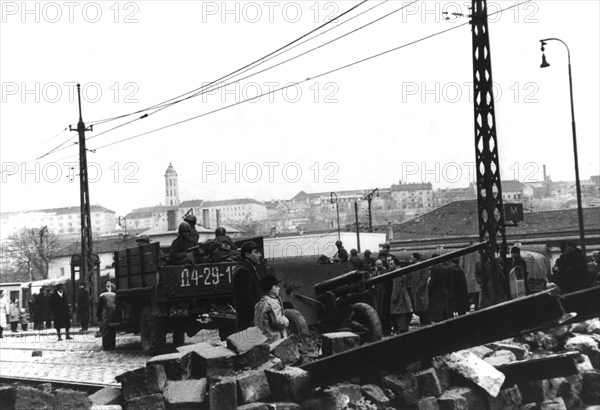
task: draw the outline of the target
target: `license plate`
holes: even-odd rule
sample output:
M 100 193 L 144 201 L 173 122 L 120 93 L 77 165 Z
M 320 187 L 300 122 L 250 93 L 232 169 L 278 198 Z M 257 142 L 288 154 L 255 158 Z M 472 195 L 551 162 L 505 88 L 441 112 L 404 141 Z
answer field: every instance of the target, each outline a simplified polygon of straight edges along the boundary
M 204 286 L 212 287 L 222 285 L 230 285 L 232 281 L 232 270 L 235 265 L 222 265 L 220 266 L 208 266 L 204 267 L 200 266 L 194 269 L 183 269 L 180 274 L 180 287 L 183 288 L 206 287 Z

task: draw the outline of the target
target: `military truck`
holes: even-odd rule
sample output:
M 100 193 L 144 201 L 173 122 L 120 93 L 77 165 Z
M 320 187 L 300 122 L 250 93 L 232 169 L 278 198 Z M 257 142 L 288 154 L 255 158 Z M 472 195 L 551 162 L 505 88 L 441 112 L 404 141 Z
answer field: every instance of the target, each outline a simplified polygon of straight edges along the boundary
M 146 245 L 114 252 L 116 291 L 104 293 L 100 296 L 99 311 L 101 322 L 102 345 L 104 350 L 114 349 L 116 344 L 116 332 L 120 330 L 140 335 L 142 348 L 146 354 L 155 354 L 163 350 L 166 342 L 166 334 L 172 333 L 173 343 L 177 346 L 185 343 L 185 334 L 191 337 L 204 328 L 217 328 L 222 339 L 235 332 L 235 311 L 232 305 L 232 284 L 234 272 L 237 265 L 250 263 L 243 260 L 235 262 L 205 263 L 190 265 L 170 265 L 163 262 L 162 252 L 159 243 L 152 243 Z M 297 332 L 308 332 L 308 327 L 299 312 L 286 310 L 285 314 L 290 320 L 292 329 Z M 266 275 L 266 265 L 256 267 L 260 277 Z M 250 239 L 258 244 L 262 254 L 263 242 L 260 237 Z M 247 240 L 235 241 L 238 248 Z

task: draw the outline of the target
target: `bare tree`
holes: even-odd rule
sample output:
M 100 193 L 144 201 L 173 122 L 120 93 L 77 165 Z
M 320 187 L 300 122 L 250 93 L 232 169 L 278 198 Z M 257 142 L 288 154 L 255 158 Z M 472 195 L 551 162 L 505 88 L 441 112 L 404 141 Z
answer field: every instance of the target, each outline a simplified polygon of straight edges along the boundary
M 6 254 L 7 258 L 13 262 L 16 273 L 30 281 L 48 278 L 49 265 L 51 261 L 55 256 L 60 248 L 60 244 L 56 235 L 48 231 L 47 226 L 40 229 L 29 229 L 25 228 L 9 236 L 5 246 Z

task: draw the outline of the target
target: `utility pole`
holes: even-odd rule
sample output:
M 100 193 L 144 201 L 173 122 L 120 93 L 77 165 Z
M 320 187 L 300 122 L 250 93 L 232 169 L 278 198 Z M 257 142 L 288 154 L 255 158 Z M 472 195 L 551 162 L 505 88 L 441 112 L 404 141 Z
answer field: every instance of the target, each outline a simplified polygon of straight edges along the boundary
M 482 289 L 481 301 L 483 308 L 506 300 L 500 279 L 502 267 L 498 260 L 498 252 L 503 262 L 507 251 L 498 148 L 494 102 L 491 59 L 486 0 L 472 0 L 472 12 L 471 16 L 473 63 L 474 101 L 474 114 L 477 190 L 479 225 L 479 242 L 489 241 L 489 249 L 482 251 L 481 257 L 482 274 L 488 275 L 492 285 L 492 289 Z
M 93 131 L 93 126 L 86 127 L 82 117 L 81 94 L 80 84 L 77 84 L 79 113 L 79 120 L 76 130 L 69 126 L 70 131 L 78 131 L 79 137 L 80 181 L 81 247 L 80 284 L 84 284 L 92 296 L 92 317 L 95 317 L 95 308 L 97 307 L 98 281 L 95 274 L 92 256 L 92 252 L 93 254 L 89 192 L 87 158 L 87 153 L 85 135 L 85 131 Z M 77 296 L 73 295 L 74 299 Z
M 39 249 L 40 257 L 45 263 L 43 280 L 48 278 L 49 263 L 46 258 L 47 257 L 44 253 L 43 241 L 44 233 L 48 229 L 47 225 L 42 228 L 41 228 L 39 233 L 40 239 L 40 244 Z
M 378 196 L 378 188 L 376 188 L 368 194 L 365 198 L 368 202 L 368 207 L 369 227 L 369 232 L 373 233 L 372 222 L 372 210 L 371 206 L 372 198 L 376 192 Z
M 358 205 L 357 201 L 354 202 L 355 214 L 356 233 L 357 237 L 357 249 L 359 253 L 361 252 L 360 241 L 360 232 L 358 216 Z

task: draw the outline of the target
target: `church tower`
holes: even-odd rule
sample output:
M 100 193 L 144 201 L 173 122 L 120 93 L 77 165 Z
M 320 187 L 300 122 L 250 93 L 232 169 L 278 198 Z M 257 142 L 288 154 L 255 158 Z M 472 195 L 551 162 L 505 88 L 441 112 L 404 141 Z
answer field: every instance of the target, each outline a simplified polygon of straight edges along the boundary
M 165 176 L 165 206 L 179 206 L 180 202 L 178 192 L 178 183 L 177 174 L 171 163 L 170 163 L 166 171 Z

